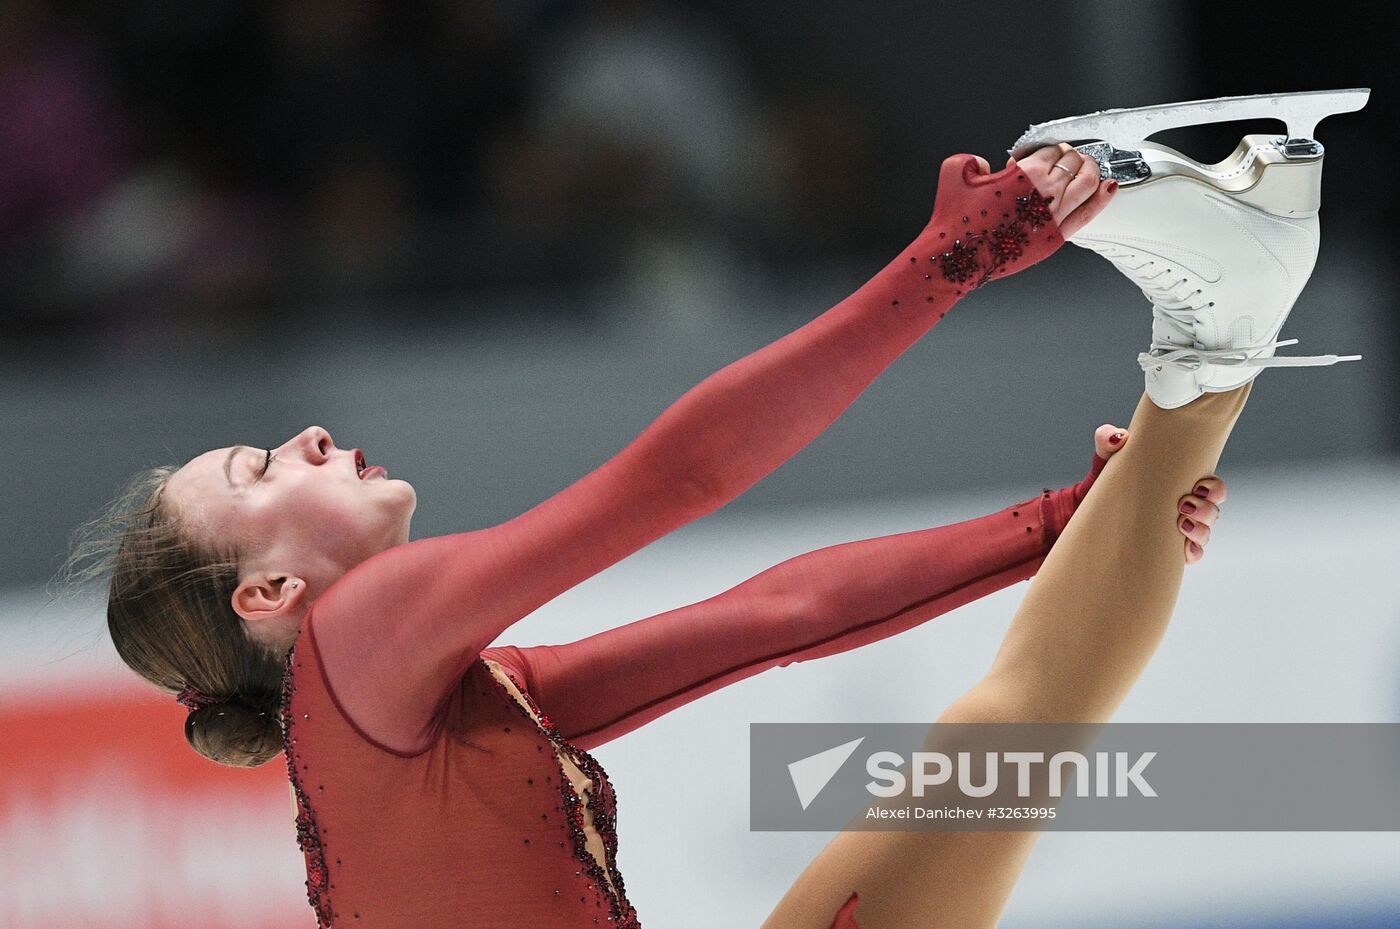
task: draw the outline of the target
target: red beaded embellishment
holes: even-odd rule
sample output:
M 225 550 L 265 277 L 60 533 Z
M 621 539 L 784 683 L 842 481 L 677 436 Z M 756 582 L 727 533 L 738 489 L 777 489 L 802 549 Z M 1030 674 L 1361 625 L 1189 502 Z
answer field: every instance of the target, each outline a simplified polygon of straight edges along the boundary
M 619 929 L 641 929 L 635 909 L 627 900 L 624 881 L 616 865 L 617 840 L 615 794 L 606 773 L 599 762 L 589 753 L 574 746 L 565 739 L 517 679 L 502 667 L 529 706 L 529 710 L 518 702 L 488 668 L 487 672 L 507 701 L 533 726 L 560 749 L 567 751 L 581 770 L 595 785 L 585 802 L 574 789 L 556 751 L 555 759 L 560 780 L 558 785 L 575 856 L 580 863 L 582 872 L 590 878 L 609 902 L 608 924 Z M 592 815 L 593 825 L 604 846 L 606 871 L 588 849 L 583 811 L 584 805 Z M 609 879 L 616 893 L 609 890 Z
M 959 283 L 966 283 L 978 274 L 979 267 L 977 257 L 981 240 L 975 240 L 968 244 L 959 239 L 954 241 L 953 247 L 939 256 L 939 263 L 945 279 Z
M 330 929 L 333 914 L 328 892 L 330 885 L 323 847 L 310 805 L 296 771 L 297 757 L 293 747 L 296 741 L 292 734 L 291 700 L 294 692 L 293 675 L 295 648 L 288 652 L 283 679 L 281 713 L 284 753 L 298 808 L 296 823 L 297 842 L 305 857 L 307 877 L 306 884 L 309 903 L 316 914 L 319 929 Z
M 964 238 L 956 239 L 952 247 L 935 257 L 946 281 L 966 285 L 969 291 L 980 287 L 1007 264 L 1022 257 L 1030 239 L 1025 227 L 1034 232 L 1054 221 L 1049 202 L 1035 189 L 1029 195 L 1016 198 L 1016 214 L 1014 220 L 1004 213 L 1008 220 L 996 226 L 990 233 L 985 228 L 976 233 L 968 232 Z
M 1032 231 L 1038 231 L 1042 226 L 1050 224 L 1054 218 L 1048 202 L 1036 189 L 1027 196 L 1016 198 L 1017 207 L 1016 211 L 1018 222 L 1029 225 Z
M 991 247 L 992 253 L 998 265 L 1020 258 L 1023 253 L 1024 248 L 1029 242 L 1029 235 L 1015 224 L 1007 222 L 999 225 L 993 230 Z

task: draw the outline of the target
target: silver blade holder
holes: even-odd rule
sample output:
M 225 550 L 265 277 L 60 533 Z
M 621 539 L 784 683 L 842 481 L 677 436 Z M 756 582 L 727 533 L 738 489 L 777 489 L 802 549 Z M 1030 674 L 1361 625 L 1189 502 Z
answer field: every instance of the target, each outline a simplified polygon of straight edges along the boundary
M 1116 148 L 1106 142 L 1096 142 L 1075 146 L 1076 150 L 1094 159 L 1099 166 L 1100 181 L 1115 180 L 1122 186 L 1126 186 L 1144 181 L 1152 176 L 1150 166 L 1139 151 L 1127 151 Z

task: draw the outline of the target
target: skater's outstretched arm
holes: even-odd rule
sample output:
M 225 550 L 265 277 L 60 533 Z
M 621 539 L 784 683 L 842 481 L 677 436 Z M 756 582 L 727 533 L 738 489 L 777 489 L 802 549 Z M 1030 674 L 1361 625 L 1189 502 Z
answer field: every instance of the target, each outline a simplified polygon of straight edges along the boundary
M 1086 476 L 1076 484 L 1042 494 L 987 515 L 949 525 L 830 546 L 789 559 L 716 596 L 562 645 L 487 648 L 481 655 L 500 664 L 548 715 L 562 736 L 585 750 L 607 742 L 695 699 L 767 669 L 842 652 L 892 636 L 1033 575 L 1116 447 L 1104 435 Z
M 1076 484 L 1042 494 L 987 515 L 946 526 L 835 545 L 792 558 L 712 598 L 563 645 L 487 648 L 482 656 L 502 664 L 570 742 L 590 750 L 695 699 L 773 667 L 839 653 L 892 636 L 1034 575 L 1110 456 L 1125 448 L 1126 431 L 1103 425 L 1096 434 L 1096 450 L 1088 474 Z M 1198 560 L 1208 528 L 1180 526 L 1187 561 Z
M 1060 230 L 1088 220 L 1109 198 L 1092 171 L 1071 180 L 1039 159 L 992 174 L 974 156 L 954 156 L 943 163 L 933 218 L 914 243 L 856 293 L 793 333 L 713 374 L 674 403 L 633 442 L 593 472 L 518 517 L 496 527 L 413 542 L 384 551 L 351 570 L 316 600 L 309 614 L 331 686 L 363 732 L 400 751 L 420 750 L 434 739 L 444 696 L 482 649 L 508 626 L 556 596 L 661 536 L 724 505 L 806 445 L 834 420 L 877 375 L 924 333 L 967 291 L 997 275 L 1009 274 L 1052 253 L 1063 241 Z

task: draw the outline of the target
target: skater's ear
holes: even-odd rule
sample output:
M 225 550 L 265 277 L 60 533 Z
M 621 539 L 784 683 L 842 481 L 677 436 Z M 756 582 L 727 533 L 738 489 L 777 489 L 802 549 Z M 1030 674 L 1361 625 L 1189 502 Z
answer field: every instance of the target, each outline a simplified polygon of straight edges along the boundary
M 235 612 L 245 621 L 259 626 L 283 623 L 294 614 L 298 613 L 304 604 L 305 584 L 300 578 L 273 571 L 250 574 L 241 579 L 231 597 L 231 604 Z

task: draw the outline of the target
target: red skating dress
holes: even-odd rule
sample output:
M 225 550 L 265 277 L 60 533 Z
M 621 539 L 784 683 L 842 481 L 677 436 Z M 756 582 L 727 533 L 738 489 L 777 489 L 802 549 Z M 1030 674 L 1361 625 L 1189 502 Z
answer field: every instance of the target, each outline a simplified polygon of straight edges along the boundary
M 796 332 L 716 373 L 677 401 L 623 451 L 577 482 L 513 520 L 491 528 L 415 541 L 382 552 L 352 570 L 316 599 L 288 656 L 283 702 L 286 759 L 297 803 L 297 837 L 306 860 L 308 897 L 322 927 L 352 929 L 631 929 L 640 925 L 617 867 L 617 801 L 608 777 L 588 751 L 698 697 L 762 671 L 876 642 L 1033 574 L 1104 463 L 1099 457 L 1080 483 L 953 525 L 831 546 L 784 562 L 715 597 L 570 643 L 535 647 L 488 647 L 505 629 L 546 602 L 664 534 L 720 507 L 810 441 L 969 286 L 961 264 L 938 272 L 940 213 L 946 202 L 958 213 L 1027 193 L 1014 168 L 982 179 L 946 161 L 935 220 L 914 245 L 856 294 Z M 1047 254 L 1058 238 L 1024 248 Z M 849 903 L 837 920 L 852 927 Z M 984 267 L 984 280 L 1005 264 Z

